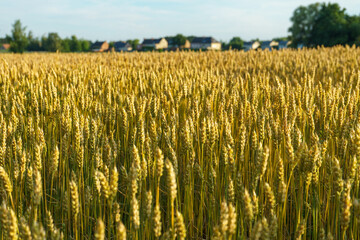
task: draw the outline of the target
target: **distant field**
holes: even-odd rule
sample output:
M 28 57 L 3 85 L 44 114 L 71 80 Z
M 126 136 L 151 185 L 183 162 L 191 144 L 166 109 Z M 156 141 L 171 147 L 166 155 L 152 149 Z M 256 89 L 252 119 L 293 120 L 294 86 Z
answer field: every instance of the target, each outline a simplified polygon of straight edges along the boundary
M 95 54 L 0 54 L 0 204 L 0 233 L 3 239 L 193 239 L 333 239 L 360 239 L 360 173 L 360 49 L 338 47 L 330 49 L 242 52 L 115 53 Z

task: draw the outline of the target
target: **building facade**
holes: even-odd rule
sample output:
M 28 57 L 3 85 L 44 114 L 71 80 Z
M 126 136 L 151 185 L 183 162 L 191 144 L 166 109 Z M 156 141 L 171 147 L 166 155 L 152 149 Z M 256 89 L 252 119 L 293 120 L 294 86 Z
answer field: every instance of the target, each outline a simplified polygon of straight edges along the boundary
M 254 50 L 258 49 L 261 45 L 259 41 L 251 41 L 249 42 L 244 42 L 243 46 L 244 50 L 245 51 Z
M 164 38 L 161 38 L 157 39 L 144 39 L 144 40 L 141 45 L 141 49 L 144 50 L 156 50 L 167 49 L 168 47 L 168 43 L 166 39 Z
M 92 44 L 91 49 L 91 51 L 96 52 L 103 52 L 108 50 L 109 48 L 109 43 L 108 45 L 107 41 L 96 41 L 96 42 Z
M 195 37 L 191 43 L 191 49 L 197 50 L 201 49 L 206 50 L 221 50 L 221 43 L 213 38 L 211 37 Z
M 115 51 L 119 52 L 124 51 L 124 52 L 127 51 L 132 51 L 132 47 L 129 43 L 122 41 L 117 41 L 119 42 L 114 42 L 114 47 Z

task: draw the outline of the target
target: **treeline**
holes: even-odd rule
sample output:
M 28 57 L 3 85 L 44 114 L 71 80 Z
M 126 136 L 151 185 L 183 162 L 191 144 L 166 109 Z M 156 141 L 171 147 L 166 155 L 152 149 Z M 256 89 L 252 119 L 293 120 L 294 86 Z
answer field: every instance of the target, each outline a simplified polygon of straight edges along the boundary
M 26 32 L 26 27 L 23 27 L 20 20 L 16 20 L 14 24 L 10 35 L 8 35 L 0 42 L 5 42 L 10 44 L 10 51 L 17 53 L 21 53 L 25 51 L 43 51 L 54 52 L 58 51 L 65 52 L 86 52 L 90 50 L 91 45 L 91 41 L 83 39 L 79 39 L 74 35 L 69 38 L 62 39 L 57 33 L 48 33 L 47 37 L 45 35 L 40 38 L 34 37 L 32 31 Z
M 69 38 L 62 39 L 58 34 L 54 32 L 50 33 L 46 36 L 38 37 L 34 37 L 31 31 L 27 32 L 25 27 L 23 27 L 20 20 L 16 20 L 13 24 L 11 34 L 7 35 L 5 39 L 0 39 L 0 43 L 10 43 L 10 51 L 17 53 L 21 53 L 26 51 L 33 52 L 31 51 L 66 52 L 86 52 L 91 51 L 92 42 L 84 39 L 79 39 L 74 35 Z M 188 41 L 191 43 L 195 36 L 185 36 L 181 34 L 176 34 L 178 35 L 165 37 L 167 41 L 173 45 L 182 46 Z M 223 50 L 236 49 L 240 50 L 244 48 L 244 41 L 239 37 L 234 37 L 228 42 L 221 42 Z M 136 50 L 139 44 L 141 44 L 139 39 L 132 39 L 125 41 L 130 44 L 133 50 Z M 111 50 L 114 46 L 114 42 L 109 42 L 109 47 Z M 255 40 L 259 41 L 259 39 L 255 39 Z
M 54 52 L 58 51 L 65 52 L 86 52 L 90 50 L 91 45 L 91 41 L 86 40 L 82 39 L 78 39 L 74 34 L 71 38 L 67 38 L 61 39 L 57 33 L 50 33 L 46 36 L 44 36 L 40 39 L 35 37 L 35 38 L 30 35 L 28 37 L 28 44 L 26 48 L 27 51 L 45 51 Z
M 360 45 L 360 15 L 350 15 L 346 13 L 346 9 L 342 8 L 336 3 L 315 3 L 307 6 L 301 6 L 296 9 L 291 17 L 292 25 L 289 29 L 291 41 L 293 46 L 296 47 L 300 45 L 308 47 L 314 47 L 322 45 L 322 46 L 329 47 L 337 45 Z

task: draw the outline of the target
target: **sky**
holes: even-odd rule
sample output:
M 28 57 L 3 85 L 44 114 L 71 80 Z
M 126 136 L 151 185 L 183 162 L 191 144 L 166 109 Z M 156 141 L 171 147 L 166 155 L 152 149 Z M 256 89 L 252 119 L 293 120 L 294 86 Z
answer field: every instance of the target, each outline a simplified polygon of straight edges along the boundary
M 270 40 L 276 37 L 281 37 L 289 35 L 288 30 L 291 24 L 290 19 L 295 9 L 301 5 L 305 6 L 315 2 L 307 0 L 182 0 L 29 0 L 0 0 L 0 37 L 10 34 L 12 25 L 16 19 L 20 19 L 23 25 L 33 32 L 33 35 L 39 37 L 50 32 L 57 32 L 62 38 L 75 35 L 79 38 L 89 39 L 93 41 L 98 40 L 116 41 L 139 38 L 138 39 L 176 35 L 178 32 L 185 35 L 206 36 L 211 36 L 218 40 L 228 41 L 234 36 L 238 36 L 245 40 L 258 38 L 262 40 Z M 347 9 L 348 14 L 360 14 L 360 0 L 337 0 L 340 6 Z

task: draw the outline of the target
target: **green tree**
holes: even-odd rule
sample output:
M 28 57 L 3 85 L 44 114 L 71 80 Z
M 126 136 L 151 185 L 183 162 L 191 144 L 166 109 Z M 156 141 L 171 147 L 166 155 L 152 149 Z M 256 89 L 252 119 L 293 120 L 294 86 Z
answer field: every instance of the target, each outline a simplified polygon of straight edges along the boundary
M 197 37 L 192 35 L 190 36 L 185 37 L 191 42 L 192 42 L 194 38 L 195 38 Z
M 45 49 L 47 42 L 47 38 L 44 34 L 41 38 L 41 44 L 43 52 L 44 51 L 48 51 Z
M 89 51 L 91 46 L 91 42 L 87 40 L 80 40 L 81 45 L 81 49 L 83 52 L 87 52 Z
M 13 25 L 12 33 L 11 36 L 6 36 L 7 41 L 10 43 L 10 51 L 17 53 L 23 53 L 25 50 L 28 44 L 28 40 L 26 34 L 26 27 L 23 27 L 20 20 L 16 20 L 14 24 Z
M 185 45 L 187 39 L 184 35 L 180 34 L 178 34 L 174 37 L 173 38 L 173 43 L 178 46 L 180 47 L 181 46 Z
M 360 16 L 348 16 L 347 19 L 348 44 L 351 45 L 355 44 L 358 46 L 360 46 Z
M 43 44 L 45 51 L 47 51 L 53 52 L 60 51 L 62 48 L 62 42 L 60 36 L 56 33 L 49 33 L 48 36 L 44 42 L 44 46 Z
M 80 42 L 74 34 L 73 36 L 71 36 L 70 44 L 70 48 L 71 52 L 80 52 L 82 51 L 82 47 L 81 40 Z
M 225 42 L 224 41 L 220 41 L 221 45 L 221 49 L 226 50 L 230 49 L 229 48 L 229 45 Z
M 345 9 L 343 9 L 336 3 L 329 3 L 327 4 L 323 3 L 315 19 L 314 24 L 311 30 L 311 36 L 307 41 L 309 46 L 313 46 L 322 45 L 329 47 L 339 44 L 345 44 L 348 42 L 347 29 L 347 21 L 345 11 Z
M 337 3 L 315 3 L 307 6 L 308 7 L 302 6 L 298 7 L 294 12 L 293 16 L 291 17 L 292 25 L 288 30 L 291 34 L 292 46 L 295 47 L 301 44 L 309 47 L 313 47 L 321 45 L 329 47 L 339 44 L 343 45 L 348 44 L 359 44 L 360 38 L 360 16 L 350 16 L 346 14 L 345 9 L 340 7 Z
M 139 39 L 136 39 L 132 40 L 127 40 L 127 44 L 128 42 L 131 46 L 133 50 L 136 50 L 138 46 L 140 43 Z
M 298 7 L 294 12 L 293 15 L 290 20 L 292 21 L 292 25 L 289 29 L 290 34 L 291 32 L 291 38 L 292 44 L 295 48 L 298 44 L 303 44 L 307 46 L 308 46 L 311 36 L 312 30 L 315 24 L 315 21 L 318 15 L 321 8 L 320 3 L 313 3 L 315 4 L 311 4 L 307 7 L 303 6 Z
M 28 36 L 28 40 L 27 51 L 42 51 L 41 41 L 37 38 L 34 37 L 31 31 L 29 31 Z
M 70 52 L 71 50 L 71 39 L 67 38 L 63 39 L 61 41 L 61 52 Z
M 243 40 L 239 37 L 233 37 L 230 41 L 228 45 L 230 49 L 231 46 L 232 49 L 236 49 L 240 50 L 243 49 Z
M 277 41 L 275 42 L 284 41 L 288 41 L 289 39 L 289 37 L 275 37 L 277 38 L 273 38 L 272 41 Z

